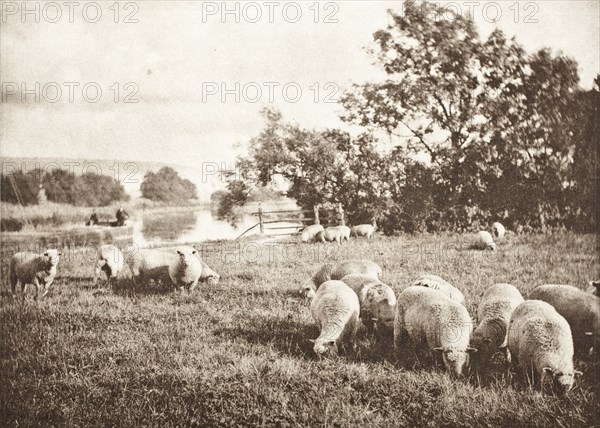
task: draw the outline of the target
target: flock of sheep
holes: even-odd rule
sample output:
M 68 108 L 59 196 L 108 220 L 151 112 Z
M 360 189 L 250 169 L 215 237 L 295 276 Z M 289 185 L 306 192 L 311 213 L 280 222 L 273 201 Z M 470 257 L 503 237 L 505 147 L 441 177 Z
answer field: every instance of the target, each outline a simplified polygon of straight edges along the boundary
M 170 283 L 181 290 L 186 289 L 190 292 L 194 290 L 199 281 L 206 281 L 210 283 L 218 283 L 220 276 L 214 271 L 201 259 L 198 251 L 192 247 L 185 246 L 174 249 L 139 249 L 124 255 L 116 245 L 107 244 L 99 247 L 95 264 L 94 284 L 104 271 L 109 284 L 114 283 L 123 270 L 125 263 L 129 267 L 134 292 L 138 286 L 152 280 Z M 21 295 L 27 283 L 34 285 L 36 301 L 41 288 L 43 297 L 47 294 L 56 274 L 61 253 L 55 249 L 49 249 L 41 254 L 30 252 L 18 252 L 12 256 L 9 268 L 9 279 L 14 296 L 17 284 L 21 284 Z
M 369 332 L 378 329 L 393 331 L 393 350 L 441 360 L 452 375 L 461 376 L 469 364 L 470 356 L 476 352 L 478 362 L 486 364 L 499 352 L 503 353 L 507 362 L 515 364 L 526 373 L 532 372 L 543 386 L 551 385 L 558 392 L 567 392 L 572 388 L 577 371 L 573 365 L 574 350 L 597 358 L 600 353 L 600 282 L 594 281 L 587 292 L 568 285 L 543 285 L 535 288 L 525 301 L 517 288 L 509 284 L 495 284 L 485 291 L 477 309 L 477 327 L 473 331 L 473 321 L 465 306 L 465 297 L 460 290 L 436 275 L 423 275 L 396 296 L 393 289 L 381 281 L 382 268 L 370 260 L 350 260 L 324 264 L 300 291 L 310 302 L 311 315 L 321 332 L 314 342 L 314 352 L 320 356 L 338 353 L 338 347 L 354 349 L 359 320 Z M 104 245 L 99 248 L 95 265 L 94 283 L 103 271 L 109 283 L 114 282 L 126 263 L 131 273 L 131 281 L 134 288 L 151 280 L 168 281 L 181 290 L 193 291 L 200 280 L 217 283 L 220 276 L 203 262 L 197 250 L 191 246 L 172 249 L 142 249 L 123 255 L 116 245 Z M 35 286 L 37 300 L 40 289 L 46 295 L 56 275 L 61 253 L 55 249 L 49 249 L 42 254 L 19 252 L 10 259 L 9 276 L 13 296 L 17 285 L 21 283 L 21 294 L 28 283 Z M 301 241 L 335 241 L 339 243 L 353 235 L 371 238 L 375 230 L 374 225 L 360 225 L 351 229 L 345 226 L 324 228 L 318 224 L 306 228 L 301 235 Z M 477 235 L 476 246 L 483 249 L 496 249 L 491 233 L 483 231 Z M 493 234 L 501 239 L 506 232 L 500 223 L 494 223 Z

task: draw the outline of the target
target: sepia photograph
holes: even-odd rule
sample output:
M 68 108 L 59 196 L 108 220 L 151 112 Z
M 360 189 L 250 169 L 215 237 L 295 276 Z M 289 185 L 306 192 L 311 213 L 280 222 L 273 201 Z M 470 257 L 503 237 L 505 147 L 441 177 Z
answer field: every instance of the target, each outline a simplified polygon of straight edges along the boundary
M 600 427 L 600 191 L 600 0 L 400 0 L 396 1 L 0 0 L 0 427 Z

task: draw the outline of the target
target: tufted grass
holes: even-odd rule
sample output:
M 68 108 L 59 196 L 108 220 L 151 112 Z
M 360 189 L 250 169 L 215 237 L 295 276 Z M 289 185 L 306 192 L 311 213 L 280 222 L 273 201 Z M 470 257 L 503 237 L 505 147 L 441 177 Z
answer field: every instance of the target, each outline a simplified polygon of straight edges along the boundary
M 398 291 L 421 272 L 437 273 L 463 290 L 472 315 L 485 287 L 501 281 L 515 284 L 524 294 L 541 283 L 569 283 L 584 288 L 588 280 L 599 277 L 598 249 L 594 236 L 566 235 L 509 236 L 496 253 L 473 251 L 455 235 L 432 235 L 412 237 L 377 237 L 371 241 L 353 241 L 342 246 L 253 243 L 216 243 L 202 246 L 203 258 L 223 276 L 219 285 L 200 285 L 193 295 L 180 295 L 155 285 L 131 296 L 125 277 L 114 292 L 102 286 L 92 287 L 92 256 L 79 249 L 67 250 L 59 267 L 60 275 L 48 297 L 38 304 L 28 297 L 24 302 L 10 297 L 7 275 L 8 254 L 2 254 L 2 276 L 0 329 L 0 426 L 382 426 L 599 426 L 599 365 L 584 359 L 576 359 L 576 367 L 585 373 L 573 391 L 563 399 L 531 388 L 519 373 L 501 370 L 470 374 L 466 379 L 452 380 L 439 368 L 396 359 L 391 350 L 391 337 L 383 333 L 371 337 L 360 329 L 357 351 L 331 360 L 315 360 L 309 339 L 318 335 L 305 303 L 297 297 L 296 290 L 323 261 L 365 257 L 383 266 L 384 280 Z

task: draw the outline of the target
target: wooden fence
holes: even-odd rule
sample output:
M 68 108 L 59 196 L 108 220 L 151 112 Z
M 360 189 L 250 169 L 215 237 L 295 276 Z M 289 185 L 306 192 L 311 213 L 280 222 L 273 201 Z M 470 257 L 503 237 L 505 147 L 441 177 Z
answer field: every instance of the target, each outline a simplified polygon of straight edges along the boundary
M 345 225 L 344 211 L 342 205 L 338 204 L 334 219 L 329 219 L 325 216 L 320 215 L 318 205 L 313 207 L 313 210 L 293 210 L 265 211 L 259 206 L 258 211 L 251 214 L 257 217 L 258 222 L 246 230 L 235 239 L 238 239 L 258 227 L 260 236 L 287 236 L 296 234 L 305 227 L 312 224 L 319 224 L 323 221 L 327 224 L 335 224 Z M 270 231 L 289 230 L 289 232 L 279 233 L 269 233 Z M 281 223 L 294 223 L 282 226 Z

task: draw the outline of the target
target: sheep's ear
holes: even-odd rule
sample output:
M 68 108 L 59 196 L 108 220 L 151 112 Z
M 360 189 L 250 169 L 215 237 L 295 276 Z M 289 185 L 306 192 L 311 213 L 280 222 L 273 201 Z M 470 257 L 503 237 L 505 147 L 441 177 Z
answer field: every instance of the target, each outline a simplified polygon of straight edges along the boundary
M 42 255 L 48 257 L 49 256 L 48 252 L 46 252 Z
M 198 252 L 194 249 L 192 252 L 192 254 L 196 254 Z
M 378 318 L 371 318 L 371 321 L 377 322 L 378 320 Z
M 467 347 L 467 352 L 477 352 L 477 349 L 472 347 Z
M 435 351 L 438 351 L 443 352 L 443 348 L 439 347 L 434 348 Z
M 507 335 L 504 341 L 499 347 L 499 349 L 506 349 L 508 346 L 508 337 Z
M 312 343 L 316 343 L 316 340 L 312 339 L 308 339 L 308 341 Z
M 575 370 L 574 372 L 574 376 L 582 376 L 583 374 L 584 373 L 578 370 Z
M 593 332 L 589 331 L 585 332 L 585 335 L 588 336 L 592 336 L 594 335 Z
M 545 367 L 541 370 L 545 373 L 552 373 L 552 369 L 549 367 Z
M 58 256 L 62 256 L 63 255 L 61 251 L 60 253 L 59 251 Z
M 176 253 L 181 256 L 183 254 L 178 250 L 176 250 Z

